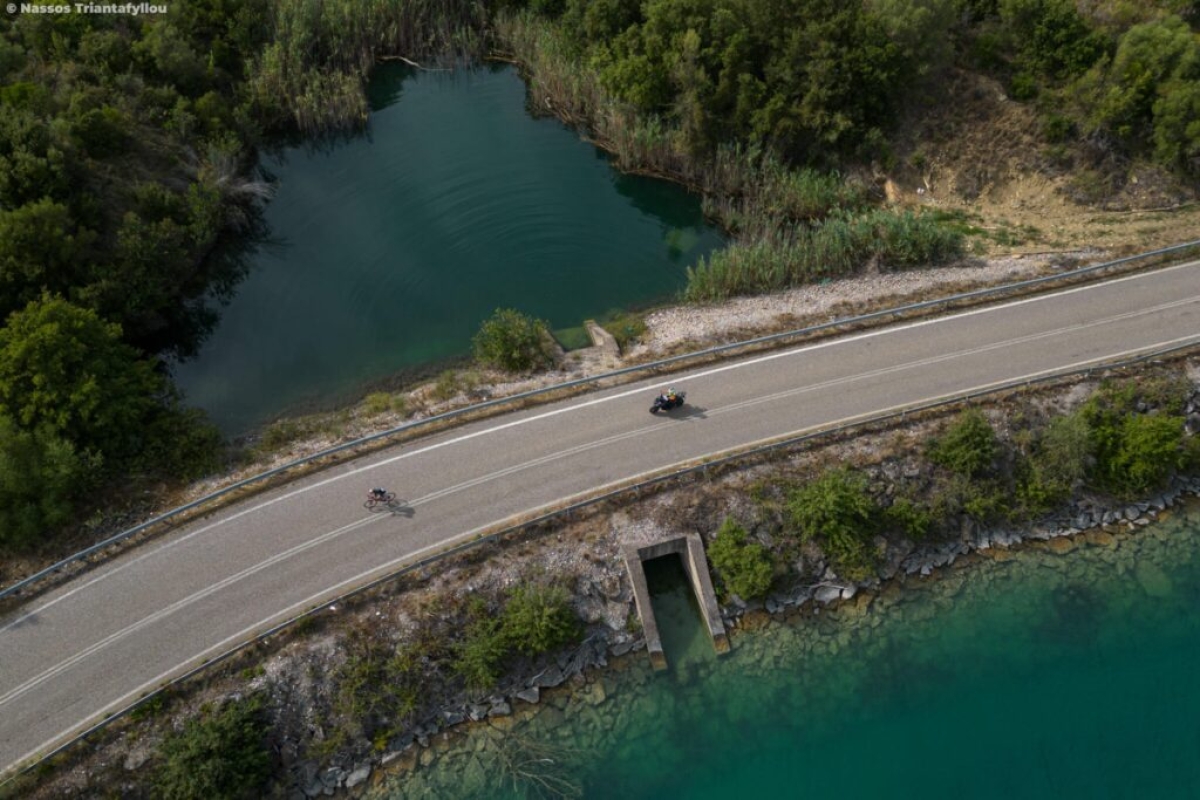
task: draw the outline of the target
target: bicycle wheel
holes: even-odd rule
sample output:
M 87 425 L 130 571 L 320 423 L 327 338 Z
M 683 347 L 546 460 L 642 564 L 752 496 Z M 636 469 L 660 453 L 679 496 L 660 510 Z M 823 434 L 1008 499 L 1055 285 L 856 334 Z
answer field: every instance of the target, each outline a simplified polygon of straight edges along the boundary
M 391 505 L 396 499 L 396 494 L 393 492 L 388 492 L 383 502 L 388 505 Z
M 379 502 L 376 498 L 370 497 L 363 504 L 365 508 L 369 510 L 374 508 Z

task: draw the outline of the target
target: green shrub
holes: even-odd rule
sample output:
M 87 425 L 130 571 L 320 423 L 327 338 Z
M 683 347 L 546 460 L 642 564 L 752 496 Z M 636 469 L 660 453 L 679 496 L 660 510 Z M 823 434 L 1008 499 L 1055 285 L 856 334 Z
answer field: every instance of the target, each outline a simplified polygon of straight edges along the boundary
M 1121 427 L 1118 447 L 1105 464 L 1105 480 L 1108 486 L 1120 494 L 1135 496 L 1163 486 L 1174 471 L 1183 465 L 1183 418 L 1167 415 L 1131 416 L 1125 418 Z
M 1042 125 L 1043 135 L 1050 144 L 1060 144 L 1071 140 L 1076 134 L 1074 122 L 1068 117 L 1058 113 L 1052 113 L 1045 118 Z
M 644 336 L 647 329 L 644 316 L 630 313 L 616 315 L 601 323 L 602 327 L 612 335 L 623 353 L 631 345 Z
M 445 401 L 454 397 L 460 393 L 461 389 L 458 372 L 449 368 L 440 373 L 437 378 L 431 391 L 431 396 L 438 401 Z
M 454 669 L 464 680 L 468 688 L 478 691 L 487 690 L 494 686 L 500 674 L 500 667 L 508 652 L 505 639 L 501 632 L 501 620 L 492 616 L 480 615 L 469 623 L 463 639 L 455 648 Z
M 374 392 L 367 395 L 364 399 L 364 407 L 367 414 L 371 416 L 376 416 L 382 414 L 391 410 L 393 406 L 393 399 L 391 394 L 387 392 Z
M 948 469 L 957 474 L 969 477 L 976 477 L 990 471 L 998 450 L 995 432 L 982 413 L 975 408 L 961 413 L 945 433 L 932 442 L 928 451 L 929 458 L 935 463 Z
M 292 420 L 284 419 L 271 424 L 262 434 L 259 443 L 259 448 L 267 452 L 274 451 L 291 443 L 303 435 L 304 431 L 298 423 Z
M 72 444 L 47 427 L 42 427 L 32 431 L 23 431 L 6 415 L 0 413 L 0 547 L 17 550 L 39 544 L 44 538 L 48 528 L 52 529 L 70 520 L 82 487 L 91 482 L 99 466 L 95 458 L 78 453 Z
M 497 309 L 491 317 L 483 323 L 473 340 L 475 358 L 482 364 L 509 372 L 518 372 L 548 366 L 551 362 L 551 356 L 547 341 L 549 335 L 547 323 L 512 309 Z
M 1102 56 L 1105 50 L 1105 42 L 1102 35 L 1091 29 L 1077 10 L 1074 0 L 1001 0 L 999 7 L 1000 17 L 1009 31 L 1018 50 L 1020 62 L 1032 71 L 1054 78 L 1064 78 L 1083 73 Z
M 866 478 L 847 469 L 828 471 L 814 481 L 789 493 L 786 508 L 787 521 L 790 527 L 803 541 L 816 540 L 832 560 L 846 567 L 863 567 L 873 562 L 874 554 L 868 546 L 874 532 L 877 507 L 866 491 Z
M 271 757 L 265 745 L 267 725 L 259 698 L 227 703 L 220 711 L 190 721 L 181 732 L 168 736 L 159 750 L 161 762 L 153 773 L 154 796 L 163 800 L 234 799 L 263 797 L 271 774 Z
M 1102 132 L 1113 135 L 1128 148 L 1136 149 L 1153 144 L 1155 156 L 1163 163 L 1196 173 L 1197 167 L 1194 156 L 1200 151 L 1200 126 L 1195 122 L 1200 103 L 1200 80 L 1195 65 L 1200 57 L 1200 45 L 1187 23 L 1177 16 L 1169 16 L 1132 26 L 1122 34 L 1113 59 L 1104 61 L 1078 82 L 1074 92 L 1083 99 L 1089 133 Z
M 757 542 L 747 542 L 747 531 L 732 518 L 726 518 L 708 548 L 708 557 L 719 573 L 726 587 L 737 596 L 748 600 L 764 596 L 770 589 L 773 571 L 771 559 L 768 550 Z
M 148 442 L 146 449 L 136 459 L 137 464 L 148 470 L 153 470 L 187 480 L 193 480 L 215 472 L 222 464 L 223 440 L 219 430 L 209 420 L 206 414 L 199 409 L 184 407 L 180 402 L 175 402 L 156 414 L 147 428 Z
M 1021 102 L 1025 102 L 1033 99 L 1038 96 L 1039 87 L 1036 78 L 1026 72 L 1021 72 L 1014 75 L 1009 84 L 1009 94 L 1012 99 Z
M 944 480 L 940 480 L 933 490 L 930 501 L 931 512 L 936 519 L 949 520 L 960 514 L 965 514 L 978 521 L 991 521 L 1006 516 L 1010 510 L 1008 494 L 1004 487 L 993 480 L 973 478 L 956 473 Z
M 1128 381 L 1120 383 L 1105 382 L 1080 410 L 1079 415 L 1088 422 L 1091 446 L 1095 457 L 1089 477 L 1096 487 L 1121 496 L 1133 496 L 1163 484 L 1172 473 L 1184 464 L 1182 417 L 1169 411 L 1181 408 L 1184 386 L 1177 381 Z M 1159 413 L 1145 414 L 1138 412 L 1155 406 Z
M 85 113 L 72 124 L 72 134 L 92 157 L 102 158 L 118 154 L 126 148 L 128 123 L 121 112 L 114 108 L 106 106 L 98 109 L 93 109 Z
M 580 632 L 579 620 L 570 606 L 569 597 L 564 589 L 556 586 L 548 587 L 530 585 L 518 587 L 511 592 L 503 610 L 501 634 L 508 647 L 527 655 L 536 655 L 557 649 L 576 640 Z
M 464 636 L 453 648 L 453 670 L 462 677 L 469 689 L 480 691 L 491 688 L 498 678 L 505 661 L 514 653 L 536 655 L 558 649 L 576 640 L 581 632 L 580 622 L 571 607 L 569 594 L 560 586 L 520 585 L 509 593 L 498 610 L 493 608 L 481 597 L 472 597 L 468 607 Z
M 934 516 L 930 509 L 907 498 L 901 497 L 895 499 L 892 504 L 884 510 L 884 518 L 886 523 L 900 531 L 903 535 L 912 540 L 918 542 L 925 540 L 930 534 L 933 528 Z
M 1065 499 L 1084 481 L 1093 458 L 1094 449 L 1087 421 L 1082 414 L 1070 414 L 1053 418 L 1041 433 L 1025 463 L 1018 481 L 1017 492 L 1019 503 L 1032 514 L 1047 511 L 1055 504 Z

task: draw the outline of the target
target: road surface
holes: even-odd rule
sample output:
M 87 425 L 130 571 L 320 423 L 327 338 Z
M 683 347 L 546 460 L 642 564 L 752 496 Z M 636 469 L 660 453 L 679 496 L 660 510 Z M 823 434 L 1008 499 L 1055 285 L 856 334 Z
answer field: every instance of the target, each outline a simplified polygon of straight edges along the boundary
M 230 506 L 93 570 L 0 620 L 0 770 L 56 745 L 105 713 L 125 707 L 149 689 L 287 617 L 504 519 L 683 461 L 755 442 L 1030 376 L 1186 343 L 1200 344 L 1200 261 L 1123 279 L 698 368 L 668 379 L 688 394 L 689 405 L 666 416 L 646 413 L 664 379 L 631 384 L 458 427 L 327 470 Z M 364 492 L 372 486 L 386 486 L 406 501 L 403 513 L 372 513 L 363 507 Z

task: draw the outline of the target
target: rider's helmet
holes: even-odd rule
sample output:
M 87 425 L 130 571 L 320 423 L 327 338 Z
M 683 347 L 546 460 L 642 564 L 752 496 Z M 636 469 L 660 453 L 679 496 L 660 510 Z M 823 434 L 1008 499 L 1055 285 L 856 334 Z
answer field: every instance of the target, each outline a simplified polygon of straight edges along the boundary
M 676 390 L 672 387 L 668 387 L 666 394 L 668 398 L 673 398 L 677 396 Z

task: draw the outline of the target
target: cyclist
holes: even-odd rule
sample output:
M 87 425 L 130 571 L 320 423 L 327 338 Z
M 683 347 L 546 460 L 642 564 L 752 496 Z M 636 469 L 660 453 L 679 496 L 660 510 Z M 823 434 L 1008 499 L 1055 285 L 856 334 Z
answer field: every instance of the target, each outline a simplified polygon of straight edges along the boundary
M 379 501 L 387 501 L 388 492 L 385 489 L 376 487 L 370 491 L 370 498 Z

